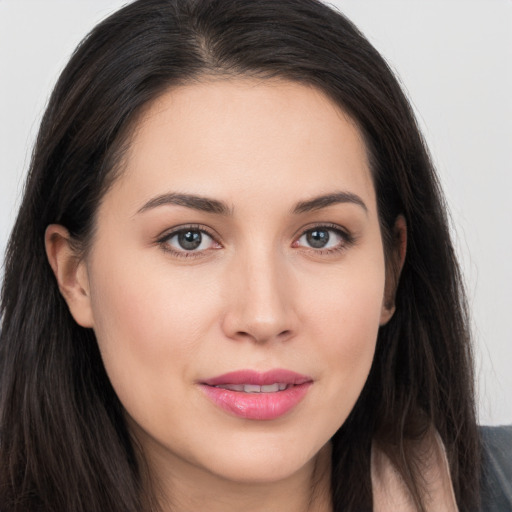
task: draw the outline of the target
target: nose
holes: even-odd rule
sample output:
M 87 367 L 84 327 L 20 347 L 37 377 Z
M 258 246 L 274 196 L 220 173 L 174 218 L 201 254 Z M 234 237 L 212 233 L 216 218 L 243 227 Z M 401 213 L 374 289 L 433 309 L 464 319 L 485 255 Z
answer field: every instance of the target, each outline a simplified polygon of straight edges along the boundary
M 285 261 L 277 255 L 273 254 L 269 251 L 255 251 L 251 254 L 242 256 L 230 265 L 228 272 L 227 307 L 223 318 L 222 327 L 226 336 L 235 340 L 246 340 L 258 343 L 267 343 L 273 341 L 286 341 L 295 335 L 297 327 L 297 318 L 294 302 L 292 280 Z

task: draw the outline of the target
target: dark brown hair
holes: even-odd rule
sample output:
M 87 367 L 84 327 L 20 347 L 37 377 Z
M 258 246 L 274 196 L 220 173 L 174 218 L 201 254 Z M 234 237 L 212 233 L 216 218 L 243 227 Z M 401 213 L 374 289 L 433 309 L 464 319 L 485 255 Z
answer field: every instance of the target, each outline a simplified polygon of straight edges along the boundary
M 113 182 L 124 143 L 142 108 L 170 87 L 211 76 L 252 76 L 262 78 L 281 78 L 312 85 L 323 91 L 355 120 L 364 136 L 370 158 L 385 249 L 389 256 L 396 217 L 403 214 L 408 225 L 408 249 L 396 296 L 396 313 L 390 322 L 380 329 L 373 366 L 362 393 L 346 422 L 334 436 L 332 492 L 335 512 L 372 510 L 370 456 L 372 439 L 387 453 L 408 485 L 421 511 L 421 480 L 411 446 L 434 426 L 446 447 L 459 509 L 472 511 L 478 503 L 479 446 L 474 405 L 472 363 L 463 290 L 447 226 L 446 210 L 431 161 L 408 103 L 393 74 L 377 51 L 343 15 L 314 0 L 137 0 L 102 22 L 80 44 L 58 81 L 42 121 L 19 214 L 8 245 L 1 301 L 2 328 L 0 338 L 0 502 L 3 512 L 136 512 L 144 509 L 143 477 L 118 399 L 105 373 L 93 331 L 78 326 L 70 315 L 45 256 L 44 229 L 53 222 L 66 226 L 76 241 L 86 248 L 94 227 L 95 213 L 106 188 Z

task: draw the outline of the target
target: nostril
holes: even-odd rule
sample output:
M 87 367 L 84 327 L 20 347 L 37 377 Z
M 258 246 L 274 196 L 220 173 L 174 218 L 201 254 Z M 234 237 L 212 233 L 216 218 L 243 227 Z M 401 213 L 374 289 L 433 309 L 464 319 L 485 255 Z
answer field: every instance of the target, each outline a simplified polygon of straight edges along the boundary
M 245 339 L 249 339 L 258 342 L 267 342 L 272 339 L 282 341 L 286 340 L 292 336 L 292 330 L 287 329 L 273 335 L 269 333 L 257 333 L 251 334 L 251 332 L 243 331 L 237 331 L 234 337 L 240 340 Z

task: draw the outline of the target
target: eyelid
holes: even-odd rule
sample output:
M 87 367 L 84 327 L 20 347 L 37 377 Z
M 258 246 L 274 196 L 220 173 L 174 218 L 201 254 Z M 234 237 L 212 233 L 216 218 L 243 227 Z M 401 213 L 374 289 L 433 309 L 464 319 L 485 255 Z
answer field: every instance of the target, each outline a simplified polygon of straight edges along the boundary
M 222 244 L 218 235 L 209 227 L 199 224 L 184 224 L 168 229 L 156 238 L 155 242 L 166 252 L 178 257 L 188 258 L 205 256 L 210 251 L 222 248 Z M 319 255 L 335 253 L 345 250 L 356 242 L 356 237 L 347 229 L 337 224 L 326 222 L 307 225 L 300 228 L 294 237 L 292 245 L 299 249 Z M 219 247 L 204 249 L 197 251 L 178 250 L 170 247 L 167 243 L 171 238 L 187 230 L 194 231 L 198 231 L 205 234 L 213 240 Z M 302 245 L 297 246 L 300 239 L 309 232 L 315 230 L 321 230 L 332 231 L 342 238 L 344 241 L 335 247 L 325 248 L 315 248 Z
M 205 234 L 213 240 L 217 245 L 222 246 L 221 242 L 219 240 L 220 237 L 214 233 L 211 229 L 203 225 L 195 224 L 186 224 L 182 225 L 176 226 L 165 231 L 156 238 L 156 243 L 166 252 L 174 256 L 187 258 L 204 256 L 206 252 L 220 248 L 220 247 L 204 249 L 203 250 L 195 251 L 180 250 L 171 247 L 167 242 L 175 236 L 186 231 L 197 231 Z
M 336 247 L 328 248 L 316 248 L 304 246 L 302 245 L 298 246 L 299 249 L 313 252 L 315 254 L 324 254 L 342 251 L 353 245 L 356 241 L 356 237 L 347 229 L 337 224 L 330 223 L 319 223 L 303 226 L 294 238 L 293 245 L 297 244 L 302 237 L 311 231 L 320 230 L 333 231 L 345 241 L 342 244 Z

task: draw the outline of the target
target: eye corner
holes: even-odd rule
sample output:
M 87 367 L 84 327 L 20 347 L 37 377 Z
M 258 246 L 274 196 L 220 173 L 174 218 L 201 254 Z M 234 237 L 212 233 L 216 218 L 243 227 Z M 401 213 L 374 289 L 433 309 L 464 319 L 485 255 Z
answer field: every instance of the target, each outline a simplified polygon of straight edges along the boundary
M 301 229 L 300 233 L 294 240 L 291 245 L 294 248 L 300 249 L 316 255 L 328 255 L 343 252 L 355 243 L 356 239 L 347 229 L 335 224 L 316 224 L 318 225 L 307 226 Z
M 210 251 L 215 251 L 224 247 L 222 244 L 212 232 L 204 226 L 194 225 L 179 226 L 167 231 L 156 239 L 156 243 L 164 252 L 178 258 L 195 258 L 207 256 Z

